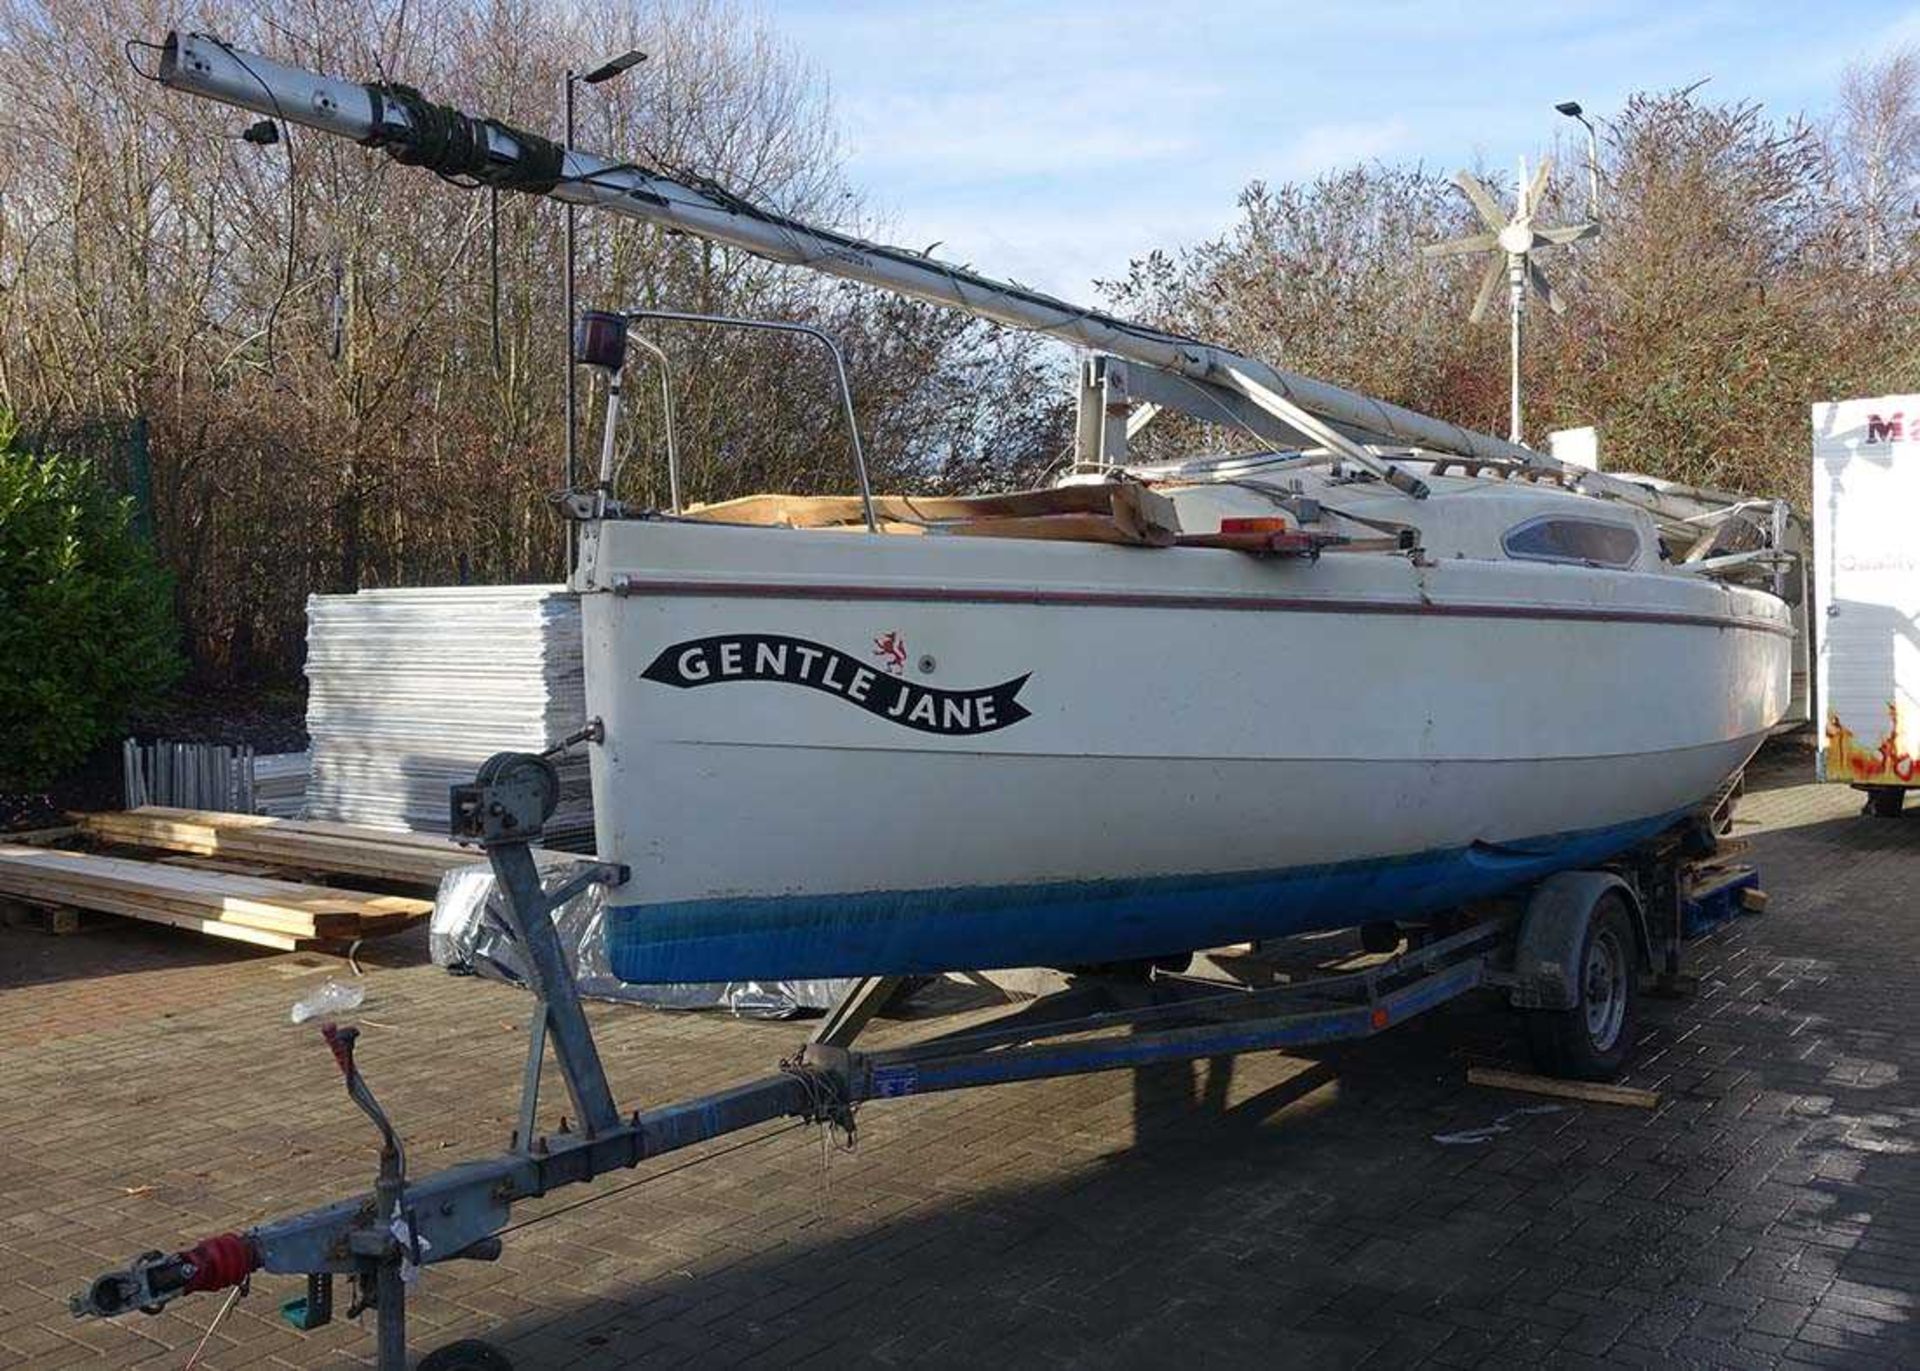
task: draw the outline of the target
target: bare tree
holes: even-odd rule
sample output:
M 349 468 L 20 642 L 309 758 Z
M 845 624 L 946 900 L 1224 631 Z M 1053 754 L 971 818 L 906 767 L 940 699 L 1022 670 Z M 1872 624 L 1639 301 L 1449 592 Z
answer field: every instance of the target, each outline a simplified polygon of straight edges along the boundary
M 1529 409 L 1545 425 L 1600 424 L 1608 463 L 1694 483 L 1805 498 L 1805 409 L 1812 400 L 1909 385 L 1919 358 L 1913 237 L 1891 231 L 1903 214 L 1900 121 L 1911 97 L 1911 63 L 1895 58 L 1852 84 L 1876 95 L 1856 146 L 1881 169 L 1872 182 L 1885 229 L 1871 271 L 1823 139 L 1801 120 L 1775 120 L 1756 104 L 1711 102 L 1697 88 L 1633 96 L 1605 129 L 1600 236 L 1556 259 L 1554 277 L 1569 310 L 1558 318 L 1536 308 L 1525 365 Z M 1487 431 L 1503 425 L 1507 371 L 1504 327 L 1466 321 L 1476 261 L 1420 262 L 1416 245 L 1461 233 L 1464 202 L 1449 182 L 1413 167 L 1363 166 L 1278 188 L 1255 182 L 1242 196 L 1238 221 L 1220 238 L 1176 255 L 1151 254 L 1108 292 L 1121 307 L 1166 326 L 1196 333 Z M 1583 168 L 1549 187 L 1550 199 L 1584 205 Z M 1174 442 L 1191 444 L 1196 436 L 1170 429 Z
M 458 189 L 349 143 L 288 128 L 269 146 L 241 140 L 246 117 L 163 91 L 122 50 L 127 36 L 156 32 L 166 21 L 144 0 L 0 3 L 0 400 L 36 429 L 111 416 L 146 416 L 152 429 L 154 519 L 199 666 L 216 673 L 287 672 L 300 660 L 306 595 L 367 585 L 551 578 L 559 572 L 562 540 L 548 497 L 560 482 L 560 209 L 539 199 Z M 650 59 L 623 81 L 581 92 L 581 141 L 658 167 L 712 177 L 777 208 L 856 230 L 864 212 L 845 182 L 825 83 L 766 22 L 727 0 L 592 0 L 559 9 L 526 0 L 385 0 L 348 8 L 314 0 L 204 0 L 193 22 L 241 46 L 316 69 L 408 81 L 447 101 L 537 130 L 558 131 L 563 70 L 631 45 Z M 1030 342 L 716 246 L 589 214 L 581 216 L 581 303 L 825 320 L 846 344 L 876 481 L 898 487 L 1022 468 L 1001 442 L 1044 444 L 1048 412 L 1031 381 L 1048 368 Z M 688 497 L 720 499 L 753 487 L 850 486 L 843 419 L 823 360 L 782 338 L 662 327 L 654 332 L 669 353 Z M 620 436 L 628 496 L 665 501 L 662 420 L 646 383 Z M 1025 388 L 1023 406 L 994 408 L 981 390 L 1004 374 Z
M 1850 64 L 1841 80 L 1837 113 L 1831 137 L 1833 154 L 1845 195 L 1857 213 L 1866 267 L 1871 271 L 1883 270 L 1912 251 L 1920 214 L 1920 50 L 1906 45 L 1870 63 Z
M 1225 235 L 1172 256 L 1157 252 L 1133 264 L 1127 279 L 1105 286 L 1115 305 L 1164 326 L 1224 343 L 1306 372 L 1484 427 L 1500 420 L 1505 387 L 1491 368 L 1502 344 L 1459 328 L 1461 268 L 1429 272 L 1416 255 L 1418 244 L 1459 230 L 1462 210 L 1449 183 L 1421 169 L 1369 164 L 1327 174 L 1305 184 L 1253 183 L 1241 194 L 1238 219 Z M 1155 424 L 1158 445 L 1194 442 L 1191 426 Z M 1213 428 L 1210 438 L 1244 446 L 1247 436 Z

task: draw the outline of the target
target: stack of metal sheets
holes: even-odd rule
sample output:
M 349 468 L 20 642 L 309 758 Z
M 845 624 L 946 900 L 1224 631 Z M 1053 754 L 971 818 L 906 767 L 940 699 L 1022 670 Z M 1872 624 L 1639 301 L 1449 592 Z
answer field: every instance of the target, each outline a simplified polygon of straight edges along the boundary
M 274 817 L 297 819 L 303 817 L 310 762 L 309 753 L 300 752 L 260 755 L 253 756 L 253 812 Z
M 448 787 L 472 779 L 479 764 L 496 751 L 539 751 L 583 726 L 586 720 L 578 601 L 560 585 L 378 590 L 308 597 L 308 726 L 313 755 L 306 795 L 308 817 L 443 834 L 448 826 Z M 592 847 L 591 803 L 585 754 L 576 752 L 561 761 L 562 799 L 543 840 L 546 845 L 584 849 Z

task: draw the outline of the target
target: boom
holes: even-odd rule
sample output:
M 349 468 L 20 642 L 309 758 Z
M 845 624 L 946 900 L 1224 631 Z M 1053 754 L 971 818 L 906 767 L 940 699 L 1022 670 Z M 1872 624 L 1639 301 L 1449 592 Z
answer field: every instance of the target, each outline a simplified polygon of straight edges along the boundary
M 881 246 L 771 213 L 709 182 L 559 147 L 538 135 L 432 103 L 407 87 L 332 79 L 237 49 L 214 36 L 175 31 L 164 41 L 158 80 L 175 89 L 388 150 L 397 160 L 627 216 L 736 247 L 769 260 L 810 268 L 1120 357 L 1149 373 L 1141 391 L 1207 419 L 1251 428 L 1271 439 L 1328 448 L 1415 496 L 1425 495 L 1425 484 L 1366 445 L 1420 450 L 1575 474 L 1590 492 L 1620 484 L 1572 469 L 1530 449 L 1202 342 L 1076 306 L 1017 284 L 1001 282 L 911 251 Z

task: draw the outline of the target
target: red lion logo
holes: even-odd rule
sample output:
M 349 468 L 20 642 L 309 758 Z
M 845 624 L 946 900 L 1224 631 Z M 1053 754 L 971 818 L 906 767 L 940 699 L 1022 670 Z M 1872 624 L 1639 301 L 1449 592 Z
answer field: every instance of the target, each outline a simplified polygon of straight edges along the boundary
M 907 658 L 907 648 L 903 637 L 896 629 L 876 637 L 874 641 L 873 655 L 881 659 L 885 670 L 891 674 L 898 676 L 903 674 Z

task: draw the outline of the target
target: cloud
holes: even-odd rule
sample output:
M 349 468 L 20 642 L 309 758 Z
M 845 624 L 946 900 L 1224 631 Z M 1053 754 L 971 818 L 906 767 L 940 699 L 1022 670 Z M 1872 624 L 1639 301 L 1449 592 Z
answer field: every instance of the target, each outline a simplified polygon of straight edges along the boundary
M 975 0 L 965 5 L 892 6 L 843 2 L 782 12 L 783 24 L 805 51 L 826 62 L 834 77 L 835 100 L 856 170 L 916 184 L 951 185 L 976 177 L 1073 177 L 1148 166 L 1196 154 L 1209 136 L 1208 115 L 1235 97 L 1234 80 L 1203 52 L 1181 45 L 1162 14 L 1154 23 L 1107 4 L 1058 0 L 1043 6 L 1005 0 Z
M 906 171 L 919 181 L 948 183 L 975 178 L 1067 174 L 1153 162 L 1192 152 L 1195 136 L 1179 129 L 1150 130 L 1120 125 L 1106 117 L 1088 91 L 1063 92 L 1004 87 L 939 92 L 882 92 L 843 103 L 842 114 L 850 153 L 858 164 L 878 172 Z
M 1408 148 L 1413 140 L 1412 126 L 1404 119 L 1396 117 L 1384 120 L 1313 125 L 1294 137 L 1273 161 L 1274 177 L 1288 179 L 1308 178 L 1327 170 L 1360 162 L 1384 158 Z
M 917 208 L 890 221 L 886 237 L 917 248 L 938 241 L 938 259 L 968 266 L 996 279 L 1017 281 L 1079 304 L 1099 305 L 1092 282 L 1123 278 L 1130 261 L 1154 249 L 1195 243 L 1223 231 L 1233 211 L 1232 201 L 1168 201 L 1132 192 L 1111 199 L 1093 211 L 1035 200 L 996 211 L 983 207 Z
M 1920 48 L 1920 6 L 1912 6 L 1898 13 L 1873 32 L 1862 33 L 1856 29 L 1842 29 L 1816 59 L 1820 70 L 1836 82 L 1844 70 L 1855 63 L 1870 62 L 1885 58 L 1905 47 Z
M 1711 75 L 1715 99 L 1757 98 L 1782 117 L 1827 103 L 1844 61 L 1920 34 L 1920 11 L 1911 0 L 1831 0 L 1819 7 L 1733 0 L 1580 0 L 1518 8 L 1498 0 L 1376 0 L 1349 6 L 1318 0 L 1213 0 L 1202 6 L 1156 0 L 781 0 L 777 21 L 832 77 L 854 183 L 898 225 L 903 243 L 947 242 L 940 252 L 1081 300 L 1091 297 L 1090 278 L 1119 275 L 1131 256 L 1208 237 L 1226 227 L 1249 180 L 1294 181 L 1369 159 L 1510 167 L 1518 154 L 1534 162 L 1569 125 L 1551 110 L 1554 102 L 1577 97 L 1602 120 L 1635 90 L 1658 90 Z

